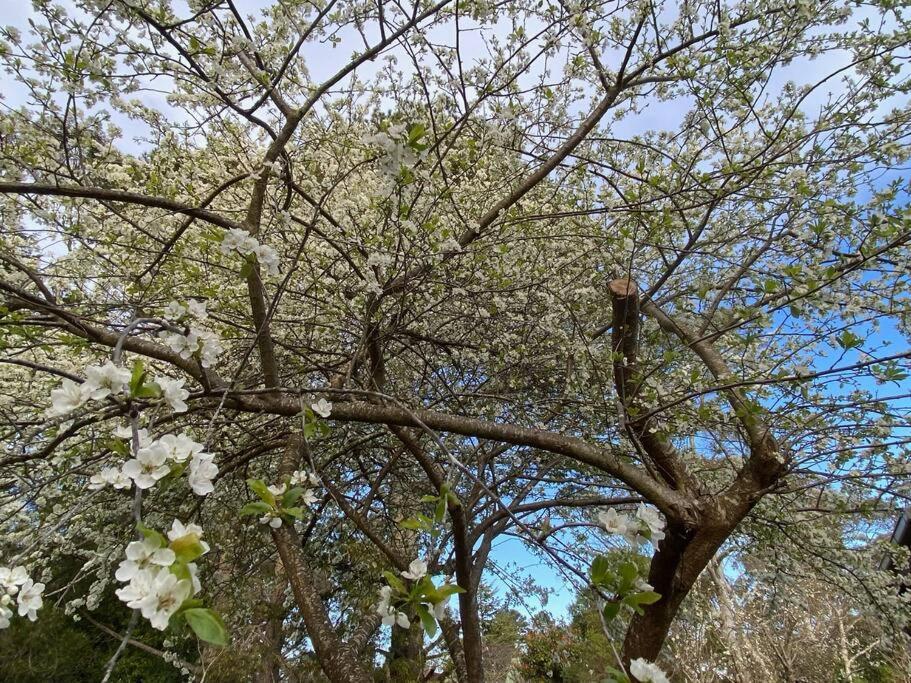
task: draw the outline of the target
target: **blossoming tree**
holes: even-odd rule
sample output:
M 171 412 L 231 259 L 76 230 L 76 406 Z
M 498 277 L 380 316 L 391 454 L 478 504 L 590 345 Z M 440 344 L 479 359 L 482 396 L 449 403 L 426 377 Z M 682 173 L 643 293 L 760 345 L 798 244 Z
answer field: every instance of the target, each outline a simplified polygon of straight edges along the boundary
M 280 0 L 255 10 L 236 0 L 76 0 L 65 7 L 39 0 L 26 30 L 4 28 L 0 54 L 10 87 L 0 117 L 0 362 L 3 628 L 41 615 L 42 602 L 89 613 L 110 590 L 152 627 L 255 655 L 263 682 L 307 656 L 334 682 L 371 681 L 375 664 L 404 682 L 437 665 L 462 683 L 484 680 L 484 649 L 477 593 L 496 567 L 498 542 L 517 536 L 568 582 L 598 591 L 603 619 L 627 625 L 614 680 L 666 681 L 656 660 L 680 605 L 716 554 L 764 544 L 788 571 L 821 574 L 840 590 L 867 593 L 873 610 L 900 627 L 906 618 L 895 574 L 879 570 L 877 539 L 908 495 L 908 273 L 911 220 L 906 210 L 908 20 L 893 4 L 809 0 L 730 2 L 369 2 Z M 62 557 L 81 559 L 79 576 L 58 575 Z M 631 557 L 644 551 L 650 559 L 646 572 Z

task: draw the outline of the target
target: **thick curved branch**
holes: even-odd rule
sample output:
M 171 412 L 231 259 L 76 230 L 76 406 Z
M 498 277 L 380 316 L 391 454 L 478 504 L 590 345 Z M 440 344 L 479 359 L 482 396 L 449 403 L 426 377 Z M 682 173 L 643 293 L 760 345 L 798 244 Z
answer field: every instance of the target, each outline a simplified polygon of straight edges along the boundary
M 21 194 L 92 199 L 102 201 L 112 201 L 157 208 L 197 218 L 226 229 L 243 229 L 243 225 L 211 211 L 187 205 L 173 200 L 136 193 L 97 187 L 63 186 L 38 183 L 22 183 L 0 182 L 0 194 Z

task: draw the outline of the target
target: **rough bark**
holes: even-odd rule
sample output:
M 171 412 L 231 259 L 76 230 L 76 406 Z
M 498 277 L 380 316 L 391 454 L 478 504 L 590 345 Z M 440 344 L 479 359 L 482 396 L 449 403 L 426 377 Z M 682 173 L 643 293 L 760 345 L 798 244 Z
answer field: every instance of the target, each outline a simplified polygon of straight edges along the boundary
M 372 676 L 353 652 L 337 635 L 317 589 L 311 579 L 312 573 L 303 556 L 297 536 L 292 530 L 283 526 L 271 532 L 286 572 L 297 606 L 305 625 L 318 660 L 324 673 L 332 683 L 372 683 Z

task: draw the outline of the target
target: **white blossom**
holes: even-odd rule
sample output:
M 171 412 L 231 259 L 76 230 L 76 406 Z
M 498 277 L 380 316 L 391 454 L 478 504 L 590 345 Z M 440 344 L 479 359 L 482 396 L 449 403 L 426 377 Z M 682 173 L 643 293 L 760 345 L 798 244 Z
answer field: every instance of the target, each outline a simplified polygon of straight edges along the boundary
M 22 584 L 16 598 L 19 616 L 26 616 L 31 621 L 37 621 L 36 611 L 41 608 L 43 603 L 41 595 L 46 585 L 42 583 L 33 583 L 32 578 L 27 578 Z
M 667 676 L 656 664 L 649 662 L 643 658 L 638 658 L 631 661 L 629 668 L 630 673 L 634 678 L 642 683 L 669 683 Z
M 319 479 L 315 473 L 308 473 L 305 471 L 297 470 L 292 473 L 290 480 L 292 486 L 319 486 Z
M 332 408 L 332 403 L 321 397 L 318 401 L 311 403 L 311 409 L 318 415 L 324 418 L 328 418 L 330 416 Z
M 123 439 L 130 440 L 132 437 L 132 429 L 131 425 L 127 424 L 121 424 L 116 427 L 113 432 L 114 436 Z M 142 429 L 139 430 L 140 434 L 143 432 L 148 433 L 147 430 Z
M 598 518 L 602 525 L 608 533 L 626 536 L 629 534 L 632 521 L 627 515 L 620 514 L 615 509 L 611 508 L 606 511 L 598 513 Z
M 203 530 L 201 526 L 193 523 L 184 524 L 180 520 L 174 519 L 170 529 L 167 533 L 168 540 L 173 541 L 184 538 L 189 535 L 193 535 L 200 539 L 203 534 Z
M 665 537 L 664 529 L 665 523 L 663 518 L 656 508 L 644 504 L 640 504 L 637 510 L 637 516 L 648 528 L 650 532 L 650 540 L 654 546 Z
M 396 624 L 403 628 L 409 628 L 410 624 L 407 615 L 390 606 L 392 595 L 392 588 L 386 584 L 379 589 L 379 601 L 376 607 L 376 613 L 382 617 L 382 623 L 385 625 L 391 625 Z
M 191 299 L 185 302 L 191 316 L 200 320 L 208 318 L 207 305 L 205 301 Z
M 179 435 L 168 434 L 161 437 L 157 442 L 165 448 L 167 459 L 179 464 L 185 462 L 194 456 L 202 454 L 203 444 L 199 443 L 195 441 L 184 433 L 177 434 Z
M 426 576 L 428 567 L 426 561 L 419 559 L 415 559 L 410 564 L 408 570 L 401 573 L 402 577 L 413 581 L 416 581 Z
M 192 331 L 186 335 L 179 333 L 166 331 L 163 331 L 158 334 L 162 340 L 173 352 L 178 354 L 182 358 L 186 360 L 192 357 L 199 347 L 199 340 L 196 334 Z
M 45 414 L 49 417 L 56 417 L 64 415 L 74 410 L 84 404 L 88 398 L 88 393 L 86 385 L 75 382 L 69 379 L 64 379 L 61 386 L 51 391 L 51 400 L 52 404 L 47 410 Z
M 223 347 L 218 336 L 209 330 L 199 329 L 196 333 L 201 342 L 200 355 L 200 362 L 203 368 L 208 368 L 215 363 L 218 357 L 223 351 Z
M 170 548 L 160 548 L 154 540 L 146 539 L 129 543 L 126 548 L 126 559 L 121 562 L 115 573 L 115 578 L 122 582 L 132 581 L 136 576 L 145 571 L 159 567 L 170 567 L 176 559 L 175 553 Z
M 184 400 L 189 397 L 189 391 L 183 388 L 185 380 L 183 378 L 173 379 L 161 377 L 156 379 L 156 383 L 161 387 L 164 399 L 176 413 L 187 412 L 187 405 Z
M 461 244 L 455 238 L 451 237 L 443 242 L 440 246 L 440 251 L 445 252 L 460 252 L 462 248 Z
M 164 307 L 164 313 L 166 318 L 175 321 L 180 319 L 187 314 L 187 308 L 176 301 L 171 301 Z
M 271 513 L 269 513 L 259 518 L 259 522 L 262 524 L 267 525 L 274 529 L 280 528 L 282 522 L 281 518 Z
M 138 601 L 138 607 L 144 617 L 148 619 L 153 627 L 159 630 L 165 630 L 171 617 L 180 607 L 182 603 L 192 595 L 192 581 L 185 579 L 180 579 L 169 571 L 159 571 L 152 580 L 149 593 Z
M 653 586 L 641 577 L 636 577 L 634 584 L 634 589 L 638 592 L 646 592 L 653 591 Z
M 131 372 L 126 368 L 115 365 L 109 361 L 101 366 L 90 366 L 86 368 L 86 380 L 84 390 L 89 398 L 96 400 L 103 399 L 109 395 L 122 393 L 127 391 L 131 377 Z
M 128 585 L 114 591 L 121 601 L 125 602 L 127 606 L 134 609 L 138 608 L 140 604 L 152 591 L 152 583 L 154 578 L 157 574 L 156 570 L 147 569 L 137 573 L 131 577 Z
M 164 445 L 159 440 L 137 450 L 136 457 L 124 463 L 122 470 L 124 474 L 134 481 L 135 485 L 141 489 L 151 488 L 155 483 L 170 472 L 170 467 L 166 463 L 168 452 Z
M 259 244 L 254 248 L 253 252 L 256 257 L 257 261 L 269 276 L 275 276 L 279 275 L 279 259 L 277 253 L 267 245 Z
M 201 583 L 198 577 L 198 567 L 196 563 L 192 562 L 186 564 L 190 575 L 192 590 L 192 595 L 197 594 L 201 589 Z M 205 548 L 205 553 L 210 548 L 203 541 L 202 544 Z
M 108 485 L 112 486 L 116 489 L 125 489 L 131 486 L 131 479 L 122 472 L 121 469 L 114 467 L 103 467 L 98 474 L 93 475 L 90 479 L 89 488 L 95 490 L 101 489 Z
M 212 481 L 219 471 L 217 466 L 213 461 L 215 455 L 208 453 L 200 452 L 194 454 L 191 459 L 189 468 L 190 472 L 189 477 L 189 482 L 192 489 L 197 495 L 206 495 L 214 490 L 214 486 Z
M 249 253 L 251 249 L 250 244 L 251 237 L 246 231 L 239 229 L 230 229 L 225 234 L 220 244 L 219 248 L 222 253 L 227 255 L 236 250 L 243 254 Z
M 15 595 L 18 591 L 20 586 L 26 582 L 29 578 L 26 569 L 22 566 L 17 566 L 11 569 L 7 567 L 0 567 L 0 585 L 8 595 Z
M 381 615 L 387 614 L 392 595 L 392 587 L 385 585 L 379 589 L 379 602 L 377 606 L 377 613 Z

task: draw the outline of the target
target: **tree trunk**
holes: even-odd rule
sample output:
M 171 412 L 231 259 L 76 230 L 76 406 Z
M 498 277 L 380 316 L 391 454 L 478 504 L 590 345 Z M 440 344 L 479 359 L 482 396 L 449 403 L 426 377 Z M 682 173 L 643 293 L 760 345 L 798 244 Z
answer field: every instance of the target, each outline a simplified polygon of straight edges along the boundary
M 410 628 L 406 629 L 396 626 L 392 627 L 390 650 L 387 659 L 387 670 L 389 683 L 413 683 L 420 680 L 423 672 L 423 629 L 417 613 L 410 609 L 406 612 L 411 623 Z
M 347 645 L 337 635 L 318 591 L 311 581 L 312 572 L 303 558 L 299 545 L 299 540 L 293 530 L 284 526 L 271 531 L 280 556 L 297 605 L 321 667 L 327 678 L 333 683 L 372 683 L 372 676 Z
M 278 683 L 281 679 L 283 606 L 286 580 L 283 575 L 283 569 L 280 562 L 276 562 L 276 576 L 278 580 L 269 597 L 262 606 L 264 619 L 262 656 L 254 679 L 255 683 Z
M 644 615 L 634 615 L 629 625 L 624 643 L 624 658 L 626 662 L 641 657 L 651 661 L 656 660 L 682 602 L 692 588 L 699 576 L 742 517 L 731 524 L 720 525 L 708 524 L 702 525 L 695 533 L 681 526 L 668 526 L 667 534 L 652 559 L 648 581 L 662 597 L 658 602 L 644 608 Z

